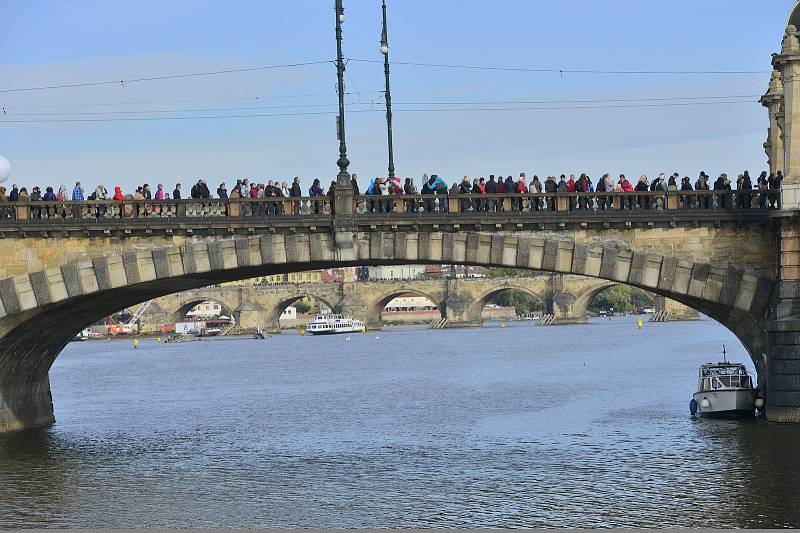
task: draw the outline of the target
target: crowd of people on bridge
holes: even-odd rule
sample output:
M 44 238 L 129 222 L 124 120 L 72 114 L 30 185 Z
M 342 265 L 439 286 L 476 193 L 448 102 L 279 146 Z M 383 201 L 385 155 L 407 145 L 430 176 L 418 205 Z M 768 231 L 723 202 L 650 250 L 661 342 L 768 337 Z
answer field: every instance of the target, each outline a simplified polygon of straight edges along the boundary
M 568 210 L 646 209 L 663 207 L 663 193 L 677 192 L 681 208 L 775 208 L 779 203 L 782 173 L 770 174 L 763 172 L 753 181 L 748 171 L 743 171 L 733 183 L 724 172 L 713 182 L 705 172 L 701 172 L 696 180 L 674 173 L 668 177 L 662 173 L 652 180 L 643 174 L 634 183 L 622 174 L 615 180 L 608 172 L 594 181 L 588 174 L 551 176 L 542 180 L 535 174 L 529 182 L 525 173 L 520 173 L 516 179 L 511 176 L 467 177 L 449 184 L 436 174 L 423 176 L 419 185 L 411 178 L 399 179 L 372 178 L 362 192 L 356 173 L 352 174 L 351 185 L 356 196 L 364 195 L 357 202 L 357 209 L 363 212 L 396 212 L 400 204 L 406 212 L 427 211 L 450 211 L 455 207 L 443 197 L 458 195 L 455 209 L 460 211 L 497 212 L 508 209 L 522 211 L 556 210 L 556 198 L 562 193 L 579 193 L 565 195 Z M 204 179 L 197 180 L 186 196 L 179 182 L 170 193 L 161 183 L 153 189 L 146 182 L 131 194 L 124 194 L 120 186 L 114 187 L 113 195 L 102 183 L 88 194 L 79 181 L 70 191 L 63 185 L 56 190 L 51 186 L 34 186 L 31 190 L 13 185 L 9 191 L 0 185 L 0 218 L 13 216 L 7 204 L 19 202 L 30 203 L 32 212 L 37 202 L 134 201 L 158 203 L 174 200 L 249 199 L 287 199 L 293 212 L 297 213 L 301 198 L 332 197 L 337 183 L 332 181 L 326 193 L 319 179 L 315 179 L 305 196 L 298 176 L 292 182 L 275 180 L 258 183 L 245 178 L 237 180 L 229 189 L 225 182 L 220 183 L 214 195 Z M 257 214 L 278 215 L 286 213 L 285 202 L 264 202 Z M 315 200 L 307 204 L 318 214 L 325 206 L 325 201 Z M 399 204 L 397 197 L 418 195 L 414 200 Z M 710 194 L 688 194 L 691 190 Z M 634 193 L 628 198 L 624 193 Z

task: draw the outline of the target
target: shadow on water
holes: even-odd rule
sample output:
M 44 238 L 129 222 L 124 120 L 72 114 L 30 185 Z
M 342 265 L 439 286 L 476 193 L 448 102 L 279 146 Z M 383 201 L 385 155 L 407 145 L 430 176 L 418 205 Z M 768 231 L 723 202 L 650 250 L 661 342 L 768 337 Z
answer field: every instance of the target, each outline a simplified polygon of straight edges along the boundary
M 725 479 L 724 485 L 730 489 L 732 517 L 731 525 L 742 527 L 800 527 L 800 425 L 784 425 L 772 424 L 760 418 L 749 420 L 708 420 L 698 419 L 694 425 L 695 435 L 708 448 L 717 448 L 719 457 L 716 463 L 720 477 Z

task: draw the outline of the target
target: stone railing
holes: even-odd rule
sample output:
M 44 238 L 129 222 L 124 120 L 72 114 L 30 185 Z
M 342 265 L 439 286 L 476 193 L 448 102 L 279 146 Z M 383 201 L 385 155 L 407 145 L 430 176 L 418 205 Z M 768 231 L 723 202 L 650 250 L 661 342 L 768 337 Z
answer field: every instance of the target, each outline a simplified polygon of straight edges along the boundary
M 354 214 L 356 218 L 380 216 L 421 219 L 427 216 L 437 217 L 480 216 L 486 218 L 501 216 L 519 216 L 528 219 L 537 217 L 550 218 L 578 216 L 585 217 L 616 216 L 635 213 L 639 217 L 656 217 L 660 214 L 679 213 L 686 215 L 748 213 L 751 218 L 762 214 L 767 217 L 770 209 L 780 208 L 780 192 L 694 191 L 661 192 L 563 193 L 424 195 L 354 196 Z M 216 221 L 263 222 L 273 219 L 293 220 L 306 218 L 331 219 L 335 211 L 332 196 L 252 199 L 145 200 L 57 202 L 30 201 L 0 203 L 0 225 L 23 225 L 71 223 L 89 224 L 115 221 L 124 224 L 130 222 L 167 224 L 171 221 L 192 222 Z
M 100 221 L 124 220 L 195 221 L 209 219 L 230 219 L 235 220 L 260 219 L 271 217 L 297 217 L 321 215 L 331 216 L 332 200 L 328 196 L 314 197 L 251 199 L 211 199 L 169 200 L 77 201 L 51 202 L 35 201 L 0 203 L 0 223 L 33 223 L 40 222 L 57 223 L 61 221 Z
M 565 214 L 570 212 L 591 213 L 638 211 L 648 212 L 669 211 L 693 212 L 710 211 L 755 211 L 781 208 L 779 191 L 766 192 L 752 191 L 747 192 L 729 191 L 666 191 L 652 192 L 550 193 L 498 194 L 420 195 L 356 196 L 356 215 L 388 214 L 403 214 L 411 216 L 422 216 L 429 213 L 453 215 L 476 214 L 487 216 L 497 213 L 515 213 L 533 216 L 556 213 Z

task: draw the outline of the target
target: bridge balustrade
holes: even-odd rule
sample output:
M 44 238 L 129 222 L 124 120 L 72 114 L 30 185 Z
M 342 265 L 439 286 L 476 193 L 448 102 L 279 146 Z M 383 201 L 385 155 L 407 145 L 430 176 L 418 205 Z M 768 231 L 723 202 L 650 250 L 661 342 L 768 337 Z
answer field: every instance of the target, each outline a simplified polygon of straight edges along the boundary
M 642 210 L 665 211 L 717 211 L 754 210 L 780 207 L 778 192 L 696 191 L 647 192 L 551 193 L 500 194 L 414 195 L 356 196 L 356 213 L 360 215 L 382 214 L 403 214 L 416 216 L 435 213 L 453 215 L 466 214 L 520 213 L 545 215 L 549 213 L 624 211 Z
M 47 221 L 55 223 L 63 221 L 101 222 L 111 220 L 163 220 L 233 219 L 242 220 L 256 218 L 260 219 L 277 216 L 295 216 L 331 215 L 333 203 L 331 197 L 311 197 L 248 199 L 136 200 L 71 201 L 53 202 L 33 201 L 0 203 L 0 223 L 31 223 Z
M 780 207 L 779 192 L 695 191 L 649 192 L 488 194 L 428 195 L 363 195 L 355 197 L 355 215 L 360 216 L 383 215 L 420 218 L 429 215 L 463 216 L 478 215 L 523 214 L 527 217 L 578 214 L 599 216 L 603 213 L 709 212 L 762 211 Z M 201 220 L 263 220 L 275 217 L 298 217 L 329 216 L 333 213 L 333 198 L 329 196 L 313 197 L 246 199 L 129 200 L 118 201 L 8 202 L 0 204 L 0 224 L 78 221 L 87 223 L 114 220 L 196 221 Z

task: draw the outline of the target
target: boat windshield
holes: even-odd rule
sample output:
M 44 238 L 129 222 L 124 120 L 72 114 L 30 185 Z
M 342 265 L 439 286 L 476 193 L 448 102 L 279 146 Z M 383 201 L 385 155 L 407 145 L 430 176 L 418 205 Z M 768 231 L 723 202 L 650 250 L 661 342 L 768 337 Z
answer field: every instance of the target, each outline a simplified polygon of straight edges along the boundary
M 752 388 L 752 379 L 746 369 L 743 365 L 721 365 L 702 365 L 700 372 L 700 391 L 732 389 L 747 389 Z

